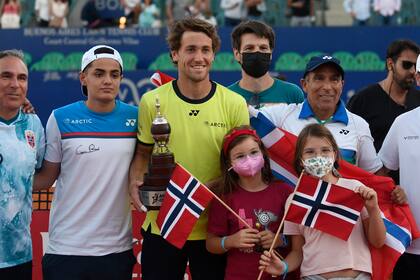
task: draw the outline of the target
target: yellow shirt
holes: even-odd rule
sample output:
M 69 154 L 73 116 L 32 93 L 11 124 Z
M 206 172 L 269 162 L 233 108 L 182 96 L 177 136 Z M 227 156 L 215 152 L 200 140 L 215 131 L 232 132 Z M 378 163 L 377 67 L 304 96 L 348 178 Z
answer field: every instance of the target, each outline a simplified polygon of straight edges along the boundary
M 139 106 L 138 137 L 139 141 L 145 144 L 150 144 L 154 143 L 150 130 L 152 122 L 156 115 L 156 98 L 159 98 L 161 112 L 171 125 L 171 132 L 168 144 L 169 150 L 174 153 L 175 161 L 180 164 L 200 181 L 205 183 L 220 176 L 220 166 L 219 162 L 221 146 L 224 136 L 230 129 L 242 125 L 249 124 L 249 116 L 245 100 L 241 96 L 226 88 L 213 82 L 211 91 L 205 98 L 198 100 L 189 99 L 180 93 L 175 80 L 143 95 Z M 193 240 L 201 240 L 206 238 L 207 228 L 207 210 L 205 210 L 200 217 L 188 239 Z M 158 211 L 148 211 L 143 226 L 144 231 L 151 225 L 152 234 L 160 234 L 159 229 L 155 223 Z

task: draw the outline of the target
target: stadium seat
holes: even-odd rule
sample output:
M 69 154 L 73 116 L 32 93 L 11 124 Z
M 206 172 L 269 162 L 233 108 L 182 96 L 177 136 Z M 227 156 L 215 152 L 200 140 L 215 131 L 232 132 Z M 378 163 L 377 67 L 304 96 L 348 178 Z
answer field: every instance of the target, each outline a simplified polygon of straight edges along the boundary
M 137 65 L 138 59 L 135 53 L 129 52 L 122 52 L 121 54 L 123 62 L 124 70 L 125 71 L 132 71 L 137 69 Z
M 287 52 L 283 54 L 277 59 L 275 66 L 275 71 L 303 71 L 305 67 L 305 64 L 303 58 L 298 53 L 294 52 Z
M 166 71 L 176 71 L 176 68 L 173 63 L 170 57 L 168 52 L 167 52 L 160 55 L 156 58 L 154 62 L 153 62 L 149 65 L 148 70 L 153 71 L 157 70 Z
M 73 52 L 67 55 L 67 56 L 64 60 L 60 69 L 60 70 L 67 71 L 79 71 L 80 69 L 83 53 L 84 52 Z
M 59 71 L 62 69 L 64 60 L 64 56 L 62 53 L 56 52 L 49 52 L 39 61 L 32 65 L 30 69 L 36 71 Z
M 229 52 L 222 52 L 218 54 L 217 54 L 213 63 L 211 69 L 215 71 L 240 71 L 241 67 L 239 63 L 235 60 L 233 53 Z
M 289 21 L 285 14 L 287 5 L 287 1 L 270 0 L 266 0 L 265 2 L 267 10 L 263 13 L 263 18 L 264 22 L 265 22 L 272 26 L 288 26 L 288 21 Z
M 358 53 L 355 57 L 355 66 L 354 70 L 361 71 L 381 71 L 385 68 L 384 63 L 375 52 L 369 51 L 363 51 Z
M 333 52 L 333 56 L 340 60 L 340 63 L 342 67 L 345 71 L 351 71 L 355 70 L 356 67 L 354 66 L 356 65 L 354 56 L 350 53 L 345 51 L 338 51 L 334 53 Z

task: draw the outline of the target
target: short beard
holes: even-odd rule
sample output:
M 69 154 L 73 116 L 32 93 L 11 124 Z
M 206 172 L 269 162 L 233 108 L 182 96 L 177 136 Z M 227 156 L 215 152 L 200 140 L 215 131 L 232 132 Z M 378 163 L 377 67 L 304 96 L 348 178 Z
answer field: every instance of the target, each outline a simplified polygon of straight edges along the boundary
M 400 79 L 395 75 L 394 74 L 393 79 L 397 85 L 401 88 L 405 90 L 408 90 L 414 87 L 415 83 L 415 79 L 411 82 L 406 81 L 406 79 Z

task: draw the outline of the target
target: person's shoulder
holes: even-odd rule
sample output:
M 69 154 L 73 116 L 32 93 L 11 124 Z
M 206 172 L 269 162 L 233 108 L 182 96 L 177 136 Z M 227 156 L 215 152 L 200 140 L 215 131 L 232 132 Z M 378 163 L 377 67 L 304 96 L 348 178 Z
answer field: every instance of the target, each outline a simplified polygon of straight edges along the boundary
M 265 106 L 260 109 L 263 113 L 272 114 L 278 115 L 279 114 L 291 112 L 302 107 L 302 103 L 295 104 L 295 103 L 288 104 L 286 103 L 277 103 L 269 106 Z
M 240 80 L 237 81 L 232 84 L 226 87 L 229 89 L 233 91 L 235 91 L 239 89 L 240 89 L 239 82 Z
M 418 107 L 410 111 L 404 113 L 398 116 L 394 121 L 395 124 L 402 122 L 407 124 L 413 122 L 417 123 L 420 118 L 420 107 Z
M 83 101 L 76 101 L 76 102 L 65 105 L 66 106 L 59 107 L 53 110 L 52 114 L 64 114 L 68 112 L 73 112 L 80 109 L 82 104 L 83 104 Z
M 237 101 L 241 101 L 245 102 L 245 99 L 239 94 L 231 89 L 224 86 L 218 83 L 216 83 L 216 91 L 221 92 L 219 93 L 228 99 L 228 100 Z
M 274 79 L 277 86 L 290 91 L 302 92 L 301 88 L 297 85 L 293 83 L 286 81 L 285 81 L 278 79 Z
M 368 122 L 365 119 L 358 115 L 352 112 L 346 108 L 346 112 L 350 121 L 351 121 L 356 125 L 369 126 Z
M 162 85 L 143 94 L 141 98 L 150 99 L 154 99 L 155 97 L 156 96 L 164 94 L 167 94 L 174 91 L 173 89 L 172 82 L 174 81 L 172 81 Z
M 406 105 L 419 106 L 420 106 L 420 89 L 419 91 L 416 87 L 412 87 L 408 92 L 407 94 L 406 103 L 410 103 Z
M 128 104 L 120 100 L 115 101 L 119 103 L 118 113 L 119 115 L 123 115 L 127 117 L 133 118 L 137 118 L 138 111 L 138 107 L 130 104 Z
M 38 115 L 30 113 L 30 114 L 25 113 L 21 112 L 22 119 L 28 123 L 31 123 L 33 127 L 34 126 L 37 126 L 41 128 L 43 127 L 40 118 L 39 119 Z
M 29 116 L 35 124 L 36 123 L 42 126 L 42 123 L 38 115 L 34 114 L 28 114 L 28 118 Z
M 356 92 L 351 98 L 353 100 L 362 100 L 372 98 L 377 98 L 378 94 L 381 90 L 381 88 L 378 83 L 374 83 L 376 84 L 371 84 L 364 87 Z
M 120 105 L 123 110 L 136 111 L 137 111 L 138 107 L 131 104 L 125 103 L 124 101 L 118 100 L 116 101 L 119 102 Z

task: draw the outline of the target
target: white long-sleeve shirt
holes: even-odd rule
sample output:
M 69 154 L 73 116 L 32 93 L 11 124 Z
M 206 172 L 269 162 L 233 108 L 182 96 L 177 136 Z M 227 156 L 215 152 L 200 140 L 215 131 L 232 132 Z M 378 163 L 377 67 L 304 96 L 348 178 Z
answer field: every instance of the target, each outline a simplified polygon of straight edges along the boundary
M 49 16 L 49 1 L 47 0 L 36 0 L 35 3 L 35 10 L 38 14 L 39 18 L 42 20 L 49 21 L 50 17 Z
M 350 13 L 354 13 L 355 14 L 355 18 L 362 21 L 366 20 L 371 17 L 370 16 L 370 12 L 371 0 L 344 0 L 343 5 L 345 11 L 350 14 Z
M 220 6 L 224 11 L 224 16 L 229 18 L 236 19 L 242 19 L 246 17 L 246 13 L 247 13 L 244 2 L 243 0 L 222 0 L 220 4 Z

